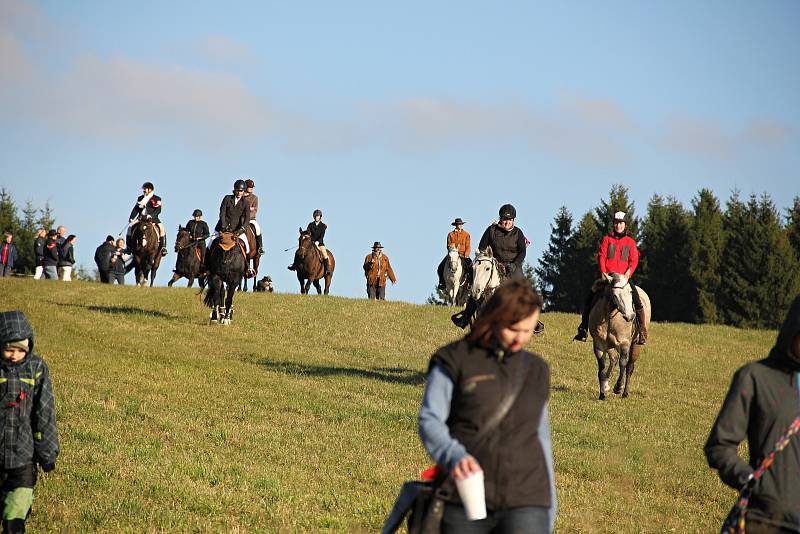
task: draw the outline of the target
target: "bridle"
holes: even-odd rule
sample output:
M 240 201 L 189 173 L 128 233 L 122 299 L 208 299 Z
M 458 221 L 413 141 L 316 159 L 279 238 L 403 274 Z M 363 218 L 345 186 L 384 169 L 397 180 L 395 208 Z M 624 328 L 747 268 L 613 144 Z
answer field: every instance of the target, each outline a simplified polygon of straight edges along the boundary
M 493 257 L 479 257 L 474 261 L 473 266 L 473 284 L 477 277 L 475 275 L 475 269 L 479 266 L 481 262 L 489 261 L 491 264 L 491 269 L 487 283 L 485 287 L 481 291 L 481 296 L 477 297 L 478 299 L 482 296 L 490 296 L 493 292 L 495 288 L 489 288 L 488 285 L 497 270 L 497 264 Z

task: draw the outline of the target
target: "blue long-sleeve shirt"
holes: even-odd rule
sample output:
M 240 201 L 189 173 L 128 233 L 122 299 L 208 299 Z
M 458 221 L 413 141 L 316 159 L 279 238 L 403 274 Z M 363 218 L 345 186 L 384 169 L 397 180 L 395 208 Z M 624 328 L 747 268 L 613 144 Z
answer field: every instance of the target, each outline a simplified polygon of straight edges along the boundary
M 467 453 L 465 446 L 452 437 L 446 422 L 449 416 L 454 387 L 453 380 L 441 366 L 434 365 L 429 373 L 421 405 L 418 422 L 418 431 L 424 447 L 436 464 L 451 470 Z M 557 503 L 552 451 L 552 444 L 549 423 L 548 404 L 545 403 L 538 430 L 538 436 L 546 461 L 552 503 L 549 510 L 551 532 L 554 527 L 557 509 Z

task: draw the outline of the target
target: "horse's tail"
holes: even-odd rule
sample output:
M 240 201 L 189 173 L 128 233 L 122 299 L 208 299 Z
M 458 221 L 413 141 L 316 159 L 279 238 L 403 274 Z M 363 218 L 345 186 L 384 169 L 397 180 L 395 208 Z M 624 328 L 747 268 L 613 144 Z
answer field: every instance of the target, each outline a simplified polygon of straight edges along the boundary
M 204 304 L 209 307 L 213 307 L 217 300 L 217 295 L 218 287 L 216 283 L 215 285 L 211 279 L 207 285 L 207 290 L 206 294 L 204 298 Z M 201 286 L 200 292 L 202 295 L 203 290 Z

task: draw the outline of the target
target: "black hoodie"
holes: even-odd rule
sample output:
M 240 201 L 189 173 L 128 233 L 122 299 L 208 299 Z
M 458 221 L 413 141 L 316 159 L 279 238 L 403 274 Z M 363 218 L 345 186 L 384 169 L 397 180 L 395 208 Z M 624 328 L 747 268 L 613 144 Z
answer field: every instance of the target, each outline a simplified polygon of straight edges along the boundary
M 791 424 L 800 414 L 800 355 L 792 352 L 793 338 L 800 333 L 800 294 L 792 305 L 773 348 L 767 358 L 744 366 L 735 373 L 732 383 L 705 447 L 706 456 L 711 467 L 719 470 L 719 476 L 724 483 L 738 490 L 744 486 L 750 476 L 772 450 Z M 800 435 L 795 434 L 785 448 L 775 456 L 775 461 L 754 487 L 748 510 L 748 518 L 758 518 L 772 524 L 793 528 L 800 532 Z M 749 463 L 742 462 L 737 453 L 738 444 L 747 438 L 749 449 Z

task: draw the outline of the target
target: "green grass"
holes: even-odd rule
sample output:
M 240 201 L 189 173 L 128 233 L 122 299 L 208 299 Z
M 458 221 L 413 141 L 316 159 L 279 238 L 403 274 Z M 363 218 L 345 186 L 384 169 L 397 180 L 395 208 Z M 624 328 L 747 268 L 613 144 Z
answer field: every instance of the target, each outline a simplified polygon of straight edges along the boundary
M 431 464 L 416 435 L 416 419 L 428 358 L 434 349 L 462 333 L 449 323 L 449 309 L 390 302 L 268 294 L 237 295 L 235 323 L 229 327 L 207 327 L 207 311 L 194 289 L 115 287 L 83 282 L 61 283 L 0 279 L 0 309 L 23 309 L 35 327 L 37 351 L 49 362 L 55 387 L 62 452 L 55 472 L 41 476 L 29 526 L 32 531 L 171 532 L 378 531 L 401 483 Z M 717 528 L 735 498 L 707 466 L 701 450 L 735 368 L 745 362 L 766 355 L 776 333 L 680 324 L 654 324 L 632 383 L 631 398 L 597 401 L 596 365 L 589 344 L 570 343 L 578 319 L 574 314 L 545 314 L 546 333 L 530 345 L 552 365 L 551 414 L 559 505 L 557 532 L 710 532 Z

